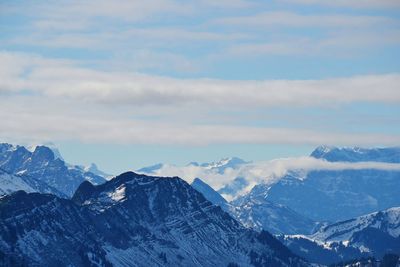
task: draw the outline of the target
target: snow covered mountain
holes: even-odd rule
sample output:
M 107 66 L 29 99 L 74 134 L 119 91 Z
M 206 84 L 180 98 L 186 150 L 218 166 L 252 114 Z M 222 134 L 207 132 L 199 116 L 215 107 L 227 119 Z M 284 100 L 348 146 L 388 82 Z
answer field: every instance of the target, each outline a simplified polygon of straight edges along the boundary
M 370 170 L 315 171 L 310 171 L 304 180 L 292 175 L 288 175 L 283 178 L 276 184 L 267 190 L 267 199 L 273 202 L 282 204 L 288 206 L 294 210 L 316 221 L 333 221 L 343 220 L 378 210 L 386 209 L 400 204 L 400 194 L 398 194 L 398 188 L 400 188 L 400 171 Z
M 234 169 L 237 168 L 242 165 L 245 164 L 249 163 L 237 157 L 230 157 L 228 158 L 224 158 L 217 162 L 207 163 L 198 164 L 200 166 L 206 169 L 216 170 L 219 174 L 223 174 L 224 173 L 226 169 L 230 168 Z M 196 164 L 198 163 L 190 163 L 192 164 Z
M 359 258 L 363 257 L 372 256 L 379 259 L 389 253 L 400 254 L 400 207 L 394 207 L 386 210 L 365 215 L 352 219 L 325 226 L 315 233 L 308 236 L 300 236 L 300 235 L 280 237 L 280 240 L 284 243 L 296 253 L 312 262 L 327 264 Z
M 295 212 L 289 208 L 282 205 L 272 203 L 266 200 L 263 194 L 264 190 L 253 190 L 251 194 L 245 196 L 231 202 L 227 202 L 221 195 L 200 179 L 196 178 L 191 185 L 194 189 L 203 194 L 204 197 L 212 203 L 221 207 L 221 208 L 229 213 L 246 227 L 251 228 L 258 231 L 265 230 L 275 234 L 310 234 L 317 227 L 317 223 Z M 264 186 L 265 185 L 260 185 L 256 187 Z
M 139 169 L 135 172 L 151 175 L 166 176 L 178 176 L 191 183 L 194 179 L 199 178 L 203 181 L 207 181 L 209 185 L 212 183 L 217 188 L 219 193 L 228 199 L 230 199 L 235 196 L 249 184 L 243 175 L 238 175 L 241 169 L 243 169 L 251 163 L 236 157 L 229 157 L 216 162 L 204 163 L 191 162 L 184 166 L 178 166 L 171 164 L 166 164 L 160 163 Z
M 106 180 L 98 175 L 83 170 L 78 166 L 74 166 L 67 164 L 59 157 L 55 157 L 53 150 L 45 146 L 37 146 L 31 151 L 22 146 L 15 146 L 4 143 L 0 145 L 0 168 L 9 173 L 15 175 L 22 177 L 24 181 L 28 183 L 35 191 L 46 193 L 52 193 L 61 196 L 72 196 L 76 189 L 83 181 L 88 180 L 96 184 L 102 183 Z
M 250 227 L 257 230 L 261 230 L 263 229 L 275 234 L 310 234 L 317 227 L 317 223 L 306 217 L 298 213 L 286 206 L 268 201 L 265 194 L 268 190 L 265 185 L 261 184 L 254 187 L 250 193 L 231 202 L 230 204 L 234 207 L 233 212 L 236 218 L 247 227 Z
M 35 192 L 48 193 L 55 194 L 61 197 L 67 197 L 66 195 L 59 191 L 55 188 L 50 186 L 44 182 L 38 180 L 34 177 L 24 174 L 19 175 L 17 174 L 11 174 L 7 172 L 0 168 L 0 195 L 9 194 L 21 190 L 28 192 Z
M 287 206 L 299 213 L 316 221 L 336 221 L 349 219 L 379 210 L 384 210 L 394 206 L 400 205 L 400 194 L 398 194 L 398 188 L 400 188 L 400 171 L 396 170 L 372 169 L 364 169 L 326 170 L 312 170 L 305 173 L 290 172 L 273 185 L 265 188 L 265 193 L 266 197 L 269 201 Z M 347 160 L 352 162 L 361 160 L 364 161 L 383 161 L 392 163 L 400 161 L 399 152 L 400 150 L 396 148 L 378 149 L 361 149 L 357 148 L 351 149 L 345 148 L 343 149 L 337 148 L 318 147 L 311 155 L 333 161 L 342 161 Z
M 214 171 L 217 173 L 222 174 L 224 173 L 226 169 L 230 168 L 234 169 L 237 168 L 242 165 L 245 164 L 250 163 L 236 157 L 228 157 L 230 158 L 225 158 L 220 160 L 220 161 L 208 163 L 203 163 L 191 162 L 184 167 L 198 167 L 205 170 L 209 170 Z M 150 166 L 144 167 L 140 169 L 137 170 L 138 173 L 155 174 L 157 174 L 161 169 L 169 166 L 169 164 L 158 163 Z
M 105 178 L 107 180 L 109 180 L 114 177 L 114 175 L 106 173 L 98 168 L 98 166 L 94 163 L 92 163 L 88 166 L 83 167 L 83 169 L 85 172 L 92 173 L 98 176 Z
M 373 228 L 378 230 L 395 238 L 400 237 L 400 207 L 394 207 L 384 211 L 376 212 L 362 216 L 323 227 L 317 232 L 311 236 L 313 239 L 321 241 L 350 241 L 354 235 L 358 232 L 363 231 L 368 228 Z
M 71 200 L 61 199 L 56 196 L 36 193 L 28 194 L 22 191 L 0 198 L 0 261 L 12 265 L 59 266 L 235 266 L 308 266 L 308 264 L 291 252 L 271 235 L 264 231 L 260 233 L 246 229 L 217 206 L 213 205 L 187 183 L 178 177 L 168 178 L 153 177 L 127 172 L 101 185 L 95 186 L 87 182 L 82 183 Z

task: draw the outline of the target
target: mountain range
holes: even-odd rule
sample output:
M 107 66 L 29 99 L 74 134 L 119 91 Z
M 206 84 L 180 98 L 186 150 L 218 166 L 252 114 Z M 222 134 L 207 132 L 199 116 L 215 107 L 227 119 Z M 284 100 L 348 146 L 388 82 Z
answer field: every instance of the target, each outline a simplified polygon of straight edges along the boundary
M 160 164 L 140 169 L 140 173 L 155 173 L 151 175 L 128 172 L 114 178 L 98 169 L 95 164 L 87 167 L 67 164 L 57 150 L 46 146 L 37 146 L 30 148 L 0 143 L 0 266 L 173 266 L 307 266 L 328 265 L 348 261 L 355 266 L 371 256 L 378 260 L 400 254 L 400 200 L 398 192 L 400 185 L 400 172 L 397 168 L 387 169 L 362 168 L 352 169 L 296 169 L 286 172 L 280 177 L 256 184 L 251 190 L 229 201 L 222 196 L 236 194 L 249 186 L 250 179 L 244 175 L 256 172 L 252 168 L 260 166 L 237 158 L 228 158 L 212 163 L 190 163 L 183 168 L 219 179 L 233 174 L 229 182 L 216 190 L 200 177 L 194 178 L 190 185 L 179 177 L 159 177 L 170 165 Z M 365 149 L 361 148 L 341 148 L 322 146 L 315 149 L 310 156 L 323 162 L 340 163 L 400 163 L 400 148 Z
M 293 172 L 286 175 L 273 185 L 259 185 L 252 190 L 263 190 L 267 200 L 287 206 L 299 213 L 315 221 L 329 221 L 333 222 L 352 218 L 376 211 L 383 210 L 400 205 L 400 195 L 397 191 L 400 187 L 400 170 L 390 170 L 366 168 L 364 169 L 320 170 L 311 170 L 305 174 Z M 396 163 L 400 162 L 400 148 L 371 149 L 319 147 L 311 153 L 311 157 L 316 157 L 331 162 L 377 162 Z
M 103 184 L 96 186 L 86 181 L 81 184 L 71 199 L 63 199 L 53 195 L 20 191 L 4 196 L 0 200 L 0 260 L 7 266 L 27 265 L 32 266 L 218 266 L 309 266 L 306 262 L 298 257 L 267 232 L 258 232 L 245 228 L 220 208 L 207 200 L 182 179 L 175 177 L 153 177 L 127 172 Z
M 2 142 L 0 145 L 0 168 L 6 173 L 21 180 L 30 186 L 33 191 L 45 193 L 51 193 L 63 197 L 68 196 L 72 196 L 76 189 L 83 181 L 88 180 L 95 184 L 100 184 L 106 181 L 104 177 L 85 170 L 84 168 L 65 163 L 60 155 L 56 156 L 51 148 L 44 146 L 36 146 L 29 150 L 23 146 L 16 146 Z M 21 188 L 16 187 L 14 191 Z

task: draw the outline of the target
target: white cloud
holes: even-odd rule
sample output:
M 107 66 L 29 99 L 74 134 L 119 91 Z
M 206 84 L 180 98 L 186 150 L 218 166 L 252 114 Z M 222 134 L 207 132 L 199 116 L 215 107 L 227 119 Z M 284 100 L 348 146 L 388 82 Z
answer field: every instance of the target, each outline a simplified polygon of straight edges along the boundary
M 0 61 L 4 63 L 0 67 L 0 119 L 2 123 L 0 138 L 6 140 L 43 142 L 75 139 L 84 142 L 95 142 L 129 144 L 167 144 L 196 145 L 241 143 L 246 144 L 293 144 L 372 145 L 396 145 L 400 143 L 400 136 L 395 134 L 372 133 L 366 132 L 329 131 L 327 127 L 305 129 L 305 125 L 293 124 L 279 127 L 270 125 L 260 126 L 252 126 L 240 123 L 240 119 L 235 114 L 286 107 L 292 110 L 311 107 L 332 110 L 345 104 L 358 103 L 382 103 L 398 104 L 400 100 L 400 74 L 359 76 L 341 79 L 292 81 L 288 80 L 242 81 L 230 81 L 206 79 L 179 79 L 125 72 L 109 72 L 86 68 L 73 61 L 49 59 L 33 55 L 2 52 L 0 56 Z M 268 120 L 280 122 L 278 117 L 270 116 Z M 292 112 L 290 116 L 292 120 L 297 120 L 296 115 Z M 244 118 L 248 121 L 252 119 L 251 114 Z M 219 117 L 221 112 L 227 115 Z
M 272 11 L 274 12 L 269 12 L 254 14 L 248 16 L 228 17 L 215 19 L 212 23 L 222 25 L 229 25 L 243 27 L 266 27 L 275 27 L 280 26 L 297 28 L 302 27 L 320 28 L 321 27 L 340 27 L 349 28 L 368 27 L 382 25 L 386 25 L 387 26 L 399 24 L 398 20 L 386 17 L 380 16 L 353 15 L 333 14 L 316 15 L 312 14 L 303 15 L 303 14 L 285 11 Z
M 57 60 L 48 60 L 43 58 L 2 52 L 0 58 L 4 64 L 0 71 L 0 92 L 20 93 L 27 90 L 48 97 L 65 98 L 88 103 L 98 103 L 112 105 L 131 105 L 150 106 L 155 105 L 188 106 L 196 105 L 210 107 L 234 108 L 288 106 L 333 106 L 342 104 L 358 102 L 387 103 L 400 103 L 400 74 L 356 76 L 348 78 L 320 80 L 276 80 L 254 81 L 234 81 L 206 79 L 179 79 L 125 72 L 110 72 L 85 68 L 62 61 L 57 64 Z
M 396 145 L 400 143 L 400 136 L 396 135 L 361 133 L 363 134 L 341 132 L 337 133 L 315 131 L 298 128 L 283 128 L 257 127 L 234 125 L 220 125 L 188 123 L 179 121 L 173 122 L 175 117 L 164 120 L 140 120 L 130 118 L 130 113 L 125 114 L 126 110 L 119 110 L 118 107 L 103 109 L 96 106 L 79 105 L 66 102 L 57 101 L 46 99 L 36 102 L 31 98 L 13 98 L 3 97 L 0 102 L 0 120 L 2 124 L 0 131 L 0 139 L 30 142 L 62 141 L 71 139 L 83 142 L 123 144 L 167 144 L 195 146 L 213 144 L 310 144 L 315 145 L 324 144 L 337 145 Z M 195 107 L 191 112 L 196 113 Z
M 230 199 L 250 191 L 256 184 L 264 183 L 268 185 L 272 185 L 289 172 L 294 171 L 299 174 L 299 180 L 306 176 L 307 172 L 321 170 L 337 171 L 346 170 L 362 170 L 369 169 L 389 171 L 400 171 L 400 164 L 376 162 L 359 162 L 355 163 L 347 162 L 329 162 L 325 160 L 311 157 L 300 157 L 298 158 L 285 158 L 262 162 L 256 162 L 243 165 L 236 169 L 227 168 L 224 173 L 219 173 L 215 170 L 191 165 L 180 167 L 174 165 L 166 164 L 160 169 L 156 171 L 156 175 L 165 176 L 178 176 L 191 183 L 194 178 L 200 178 L 216 190 L 231 182 L 237 177 L 241 177 L 245 178 L 249 185 L 238 193 L 238 195 L 232 195 L 224 196 Z
M 225 57 L 258 57 L 268 55 L 277 55 L 304 56 L 317 58 L 320 57 L 337 57 L 344 58 L 359 57 L 368 51 L 372 53 L 376 53 L 377 49 L 385 47 L 392 47 L 400 44 L 400 35 L 397 29 L 384 28 L 373 31 L 369 29 L 356 31 L 346 30 L 335 32 L 331 32 L 322 38 L 312 38 L 305 36 L 300 36 L 296 38 L 282 38 L 278 41 L 274 40 L 266 41 L 252 41 L 233 44 L 227 48 Z M 329 56 L 325 51 L 330 51 Z

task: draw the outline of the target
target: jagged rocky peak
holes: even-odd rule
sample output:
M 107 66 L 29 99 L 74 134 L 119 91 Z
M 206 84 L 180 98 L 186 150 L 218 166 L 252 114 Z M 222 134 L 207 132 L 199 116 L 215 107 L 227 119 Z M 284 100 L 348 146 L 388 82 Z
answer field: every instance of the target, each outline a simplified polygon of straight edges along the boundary
M 172 207 L 180 205 L 187 206 L 190 202 L 197 201 L 200 196 L 201 202 L 205 201 L 204 197 L 196 192 L 198 194 L 193 193 L 195 190 L 191 188 L 189 184 L 177 177 L 161 177 L 149 176 L 132 172 L 126 172 L 101 185 L 94 186 L 87 182 L 83 183 L 74 194 L 73 198 L 73 202 L 87 206 L 93 210 L 102 211 L 112 206 L 122 204 L 129 202 L 130 208 L 135 206 L 141 209 L 150 210 L 156 207 L 156 212 L 166 213 Z
M 348 162 L 363 162 L 372 161 L 381 162 L 396 163 L 400 163 L 400 147 L 376 148 L 347 147 L 322 146 L 318 146 L 311 154 L 311 157 L 322 159 L 333 162 L 343 161 Z
M 89 164 L 91 165 L 86 166 L 82 166 L 82 170 L 86 171 L 84 172 L 89 172 L 99 176 L 103 177 L 108 180 L 109 180 L 114 176 L 111 174 L 107 173 L 103 171 L 98 168 L 97 164 L 93 163 Z
M 63 161 L 61 156 L 54 152 L 52 148 L 45 145 L 37 145 L 26 148 L 22 146 L 16 146 L 8 144 L 0 144 L 0 167 L 12 175 L 20 175 L 21 179 L 37 192 L 47 193 L 50 192 L 59 196 L 63 197 L 72 195 L 80 184 L 85 180 L 89 180 L 93 183 L 98 184 L 102 183 L 106 180 L 102 175 L 98 175 L 90 172 L 85 171 L 81 168 L 68 164 Z
M 6 151 L 15 150 L 16 148 L 17 147 L 13 145 L 8 143 L 0 143 L 0 153 L 2 153 Z
M 144 183 L 152 181 L 160 177 L 155 177 L 138 174 L 134 172 L 127 172 L 117 176 L 116 177 L 100 186 L 97 187 L 88 181 L 84 181 L 78 188 L 74 194 L 72 199 L 76 202 L 83 203 L 83 201 L 92 196 L 95 192 L 99 192 L 107 190 L 113 190 L 127 183 L 139 182 L 140 181 Z

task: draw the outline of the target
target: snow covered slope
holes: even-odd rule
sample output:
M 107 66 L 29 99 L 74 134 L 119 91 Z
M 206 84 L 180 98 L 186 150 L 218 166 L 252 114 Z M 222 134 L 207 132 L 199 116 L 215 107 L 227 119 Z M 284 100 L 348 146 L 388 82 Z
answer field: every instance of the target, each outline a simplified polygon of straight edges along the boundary
M 23 190 L 27 192 L 35 192 L 35 189 L 34 189 L 27 184 L 21 177 L 14 175 L 12 175 L 0 169 L 0 196 L 2 195 L 9 194 L 16 191 Z
M 394 207 L 384 211 L 376 212 L 345 221 L 335 223 L 322 228 L 317 232 L 311 236 L 313 239 L 321 241 L 350 241 L 355 234 L 368 228 L 373 228 L 383 232 L 395 238 L 400 237 L 400 207 Z
M 389 253 L 400 254 L 400 207 L 390 208 L 390 209 L 365 215 L 349 220 L 339 222 L 322 227 L 319 231 L 314 234 L 307 236 L 296 235 L 280 237 L 280 240 L 295 252 L 310 261 L 325 264 L 331 264 L 335 262 L 344 261 L 365 257 L 374 257 L 379 259 Z

